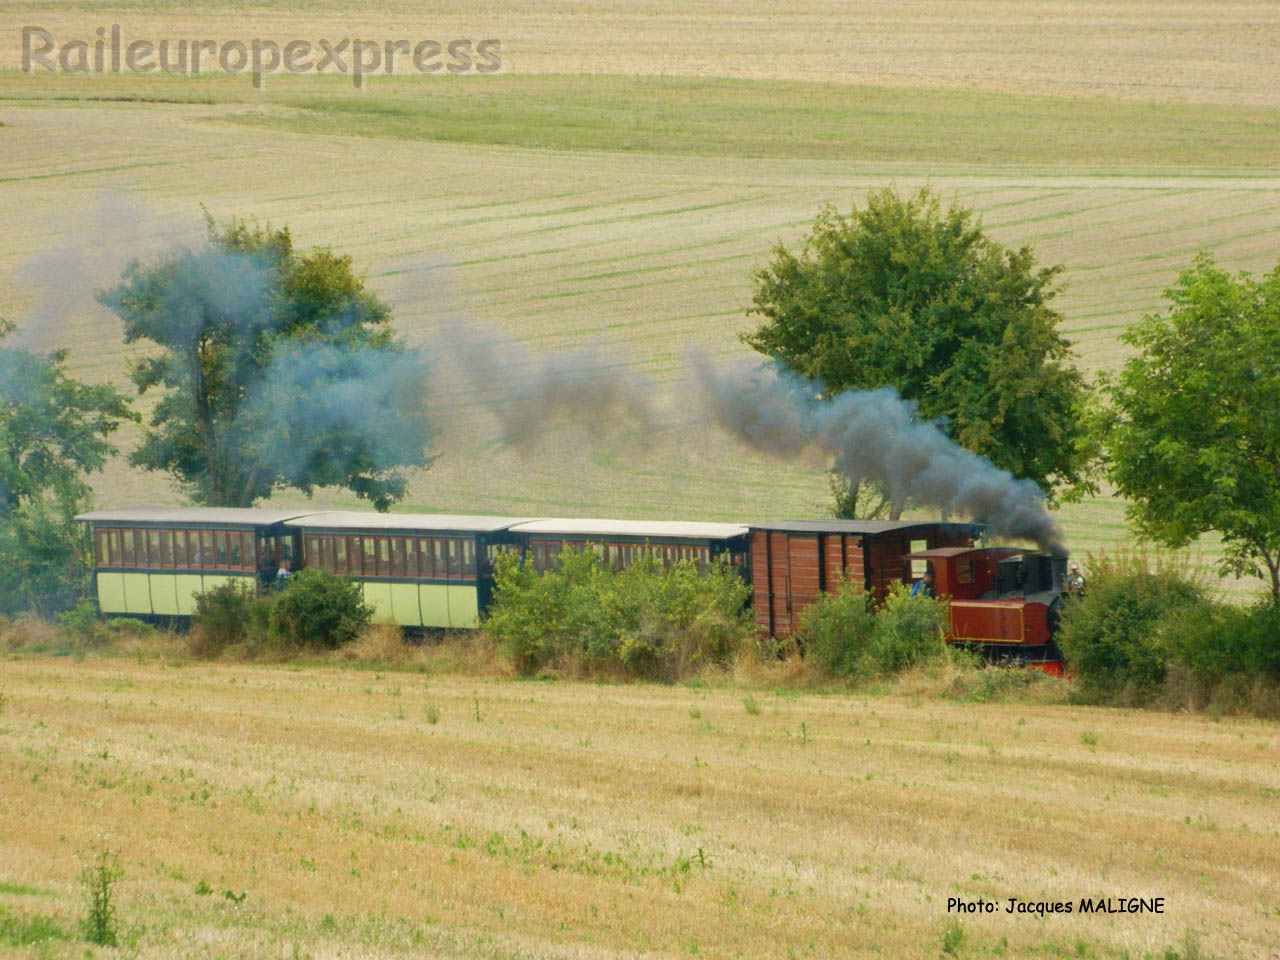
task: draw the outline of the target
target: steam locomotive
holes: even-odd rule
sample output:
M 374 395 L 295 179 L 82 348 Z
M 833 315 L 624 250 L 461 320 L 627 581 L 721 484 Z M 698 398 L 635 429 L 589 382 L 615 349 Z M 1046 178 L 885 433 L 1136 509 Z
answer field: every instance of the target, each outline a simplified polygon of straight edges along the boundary
M 143 617 L 186 617 L 195 612 L 195 596 L 229 580 L 270 580 L 285 560 L 295 569 L 312 566 L 358 580 L 376 619 L 412 628 L 476 628 L 493 596 L 493 562 L 499 550 L 516 549 L 541 573 L 564 548 L 594 549 L 606 565 L 621 570 L 644 552 L 669 565 L 685 559 L 703 566 L 722 556 L 751 583 L 753 615 L 762 632 L 782 639 L 796 634 L 806 608 L 851 580 L 881 603 L 894 583 L 913 583 L 931 570 L 936 594 L 948 600 L 951 642 L 973 647 L 992 659 L 1015 659 L 1058 674 L 1062 662 L 1053 639 L 1061 606 L 1066 557 L 1003 546 L 978 546 L 984 528 L 979 524 L 920 521 L 817 520 L 742 524 L 699 522 L 563 519 L 289 510 L 162 507 L 103 510 L 79 516 L 92 530 L 97 598 L 102 613 Z

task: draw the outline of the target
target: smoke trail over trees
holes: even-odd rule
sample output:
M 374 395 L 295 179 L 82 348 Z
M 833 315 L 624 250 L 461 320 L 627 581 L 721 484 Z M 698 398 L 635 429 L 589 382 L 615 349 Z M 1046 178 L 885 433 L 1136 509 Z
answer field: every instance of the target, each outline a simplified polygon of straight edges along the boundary
M 477 400 L 486 406 L 499 422 L 503 441 L 521 448 L 534 442 L 548 429 L 572 423 L 597 433 L 625 426 L 653 426 L 658 420 L 652 400 L 658 389 L 652 381 L 627 369 L 625 363 L 586 349 L 562 353 L 534 350 L 512 341 L 502 331 L 455 319 L 443 325 L 433 344 L 435 354 L 463 375 Z
M 29 302 L 16 342 L 29 348 L 42 349 L 68 345 L 69 325 L 88 316 L 101 315 L 101 308 L 95 301 L 95 292 L 116 281 L 132 259 L 153 257 L 178 246 L 198 243 L 203 229 L 198 219 L 166 215 L 119 193 L 105 193 L 89 206 L 44 215 L 40 220 L 44 231 L 67 238 L 21 261 L 14 270 L 10 283 Z
M 693 357 L 692 366 L 704 400 L 716 422 L 753 448 L 774 457 L 793 459 L 815 449 L 846 477 L 874 481 L 898 502 L 915 501 L 974 518 L 987 524 L 995 536 L 1031 540 L 1051 552 L 1063 552 L 1061 531 L 1045 507 L 1043 493 L 1033 481 L 1017 479 L 951 440 L 937 424 L 914 420 L 915 409 L 891 389 L 848 391 L 827 400 L 817 385 L 773 369 L 751 365 L 717 369 L 704 357 Z

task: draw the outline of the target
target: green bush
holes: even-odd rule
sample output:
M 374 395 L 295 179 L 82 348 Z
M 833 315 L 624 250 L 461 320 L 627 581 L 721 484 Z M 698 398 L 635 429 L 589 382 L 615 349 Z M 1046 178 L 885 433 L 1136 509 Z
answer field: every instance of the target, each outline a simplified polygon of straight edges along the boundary
M 59 624 L 65 633 L 73 640 L 88 646 L 101 646 L 111 637 L 106 623 L 99 617 L 96 604 L 88 600 L 82 600 L 71 609 L 58 616 Z
M 335 649 L 351 641 L 370 621 L 373 612 L 364 602 L 360 583 L 313 568 L 307 568 L 293 575 L 271 605 L 268 620 L 271 637 L 277 642 L 292 649 L 318 648 Z
M 1163 618 L 1159 626 L 1159 639 L 1170 661 L 1185 666 L 1196 680 L 1209 684 L 1233 676 L 1249 680 L 1280 681 L 1280 608 L 1268 598 L 1248 607 L 1239 607 L 1202 600 Z
M 234 578 L 195 597 L 196 610 L 191 620 L 190 648 L 192 655 L 199 657 L 216 657 L 228 646 L 246 641 L 250 634 L 255 607 L 270 601 L 257 598 L 256 584 L 242 578 Z
M 804 653 L 824 675 L 854 680 L 893 675 L 911 666 L 943 655 L 946 650 L 945 639 L 947 616 L 945 604 L 933 598 L 912 597 L 906 584 L 895 584 L 882 608 L 873 614 L 869 598 L 857 584 L 845 583 L 836 594 L 825 594 L 804 612 L 800 632 Z
M 1181 621 L 1189 629 L 1203 621 L 1208 600 L 1206 589 L 1187 574 L 1184 563 L 1165 555 L 1124 554 L 1089 558 L 1089 586 L 1085 595 L 1066 602 L 1057 642 L 1076 676 L 1077 688 L 1082 699 L 1104 702 L 1119 699 L 1147 699 L 1164 680 L 1170 657 L 1168 646 L 1159 639 L 1165 625 Z
M 894 584 L 881 610 L 876 612 L 868 653 L 874 667 L 882 676 L 895 674 L 911 666 L 944 656 L 946 652 L 945 638 L 948 626 L 948 614 L 945 602 L 929 597 L 912 597 L 907 584 Z
M 680 562 L 667 569 L 651 556 L 643 556 L 622 572 L 605 569 L 594 550 L 564 550 L 551 570 L 540 577 L 513 552 L 501 554 L 495 564 L 495 595 L 484 626 L 522 674 L 532 674 L 547 666 L 580 663 L 589 670 L 620 671 L 630 676 L 671 680 L 710 664 L 727 664 L 743 643 L 755 640 L 755 631 L 744 609 L 750 589 L 734 569 L 719 561 L 701 574 L 693 562 Z
M 871 661 L 868 654 L 875 622 L 868 595 L 859 584 L 847 580 L 835 594 L 824 594 L 806 609 L 802 617 L 799 633 L 805 656 L 823 675 L 852 680 L 871 672 Z

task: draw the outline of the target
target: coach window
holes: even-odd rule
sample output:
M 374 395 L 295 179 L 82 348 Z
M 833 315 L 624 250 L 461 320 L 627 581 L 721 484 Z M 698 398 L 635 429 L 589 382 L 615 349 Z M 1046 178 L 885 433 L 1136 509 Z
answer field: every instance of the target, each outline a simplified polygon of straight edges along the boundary
M 131 529 L 122 530 L 123 540 L 122 566 L 132 567 L 136 566 L 135 531 Z
M 390 538 L 389 546 L 390 552 L 390 575 L 394 577 L 404 577 L 406 574 L 405 563 L 404 540 L 401 538 Z
M 461 558 L 460 543 L 456 539 L 449 538 L 445 541 L 446 553 L 446 577 L 451 579 L 460 577 Z
M 215 564 L 214 555 L 213 532 L 209 530 L 199 530 L 199 567 L 203 569 L 212 568 Z
M 174 535 L 174 558 L 175 566 L 179 568 L 188 568 L 193 565 L 190 555 L 194 548 L 189 544 L 190 532 L 185 530 L 175 530 Z
M 377 545 L 376 538 L 369 536 L 362 536 L 360 540 L 362 553 L 361 560 L 361 571 L 363 576 L 377 576 Z
M 923 577 L 930 562 L 926 559 L 911 559 L 910 566 L 910 576 L 912 580 L 917 580 Z M 910 542 L 908 552 L 913 553 L 924 551 L 928 549 L 927 541 L 921 540 L 914 540 Z
M 228 565 L 232 568 L 240 568 L 242 564 L 241 545 L 241 540 L 238 533 L 233 532 L 227 534 L 228 542 Z
M 464 577 L 470 578 L 474 578 L 476 574 L 475 545 L 473 540 L 469 539 L 461 541 L 462 550 L 463 564 L 462 573 Z

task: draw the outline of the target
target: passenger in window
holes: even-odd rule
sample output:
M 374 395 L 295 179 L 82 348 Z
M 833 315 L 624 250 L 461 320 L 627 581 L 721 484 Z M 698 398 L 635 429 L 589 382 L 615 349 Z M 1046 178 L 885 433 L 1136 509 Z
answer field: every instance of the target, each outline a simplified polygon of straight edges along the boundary
M 913 585 L 911 592 L 911 597 L 916 597 L 933 598 L 935 595 L 934 584 L 934 576 L 932 568 L 926 568 L 922 578 Z
M 292 565 L 289 559 L 285 558 L 281 562 L 276 574 L 276 585 L 278 589 L 282 589 L 292 575 Z

